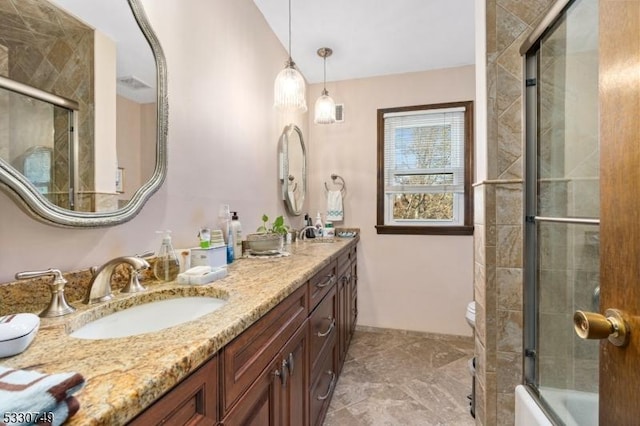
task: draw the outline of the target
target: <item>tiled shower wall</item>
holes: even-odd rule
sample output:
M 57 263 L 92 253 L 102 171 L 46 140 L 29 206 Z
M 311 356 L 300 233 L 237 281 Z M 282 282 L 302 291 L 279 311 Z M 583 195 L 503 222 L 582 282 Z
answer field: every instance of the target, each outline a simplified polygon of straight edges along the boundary
M 0 0 L 0 15 L 3 23 L 0 27 L 0 45 L 5 47 L 6 55 L 2 55 L 5 66 L 0 71 L 3 75 L 12 79 L 79 102 L 80 108 L 78 123 L 80 137 L 79 158 L 79 190 L 94 191 L 94 173 L 92 165 L 94 156 L 93 143 L 94 122 L 93 55 L 94 43 L 93 30 L 83 24 L 48 2 L 28 0 Z M 68 161 L 67 134 L 66 130 L 57 133 L 60 137 L 54 149 L 54 170 L 66 170 Z M 61 182 L 66 178 L 54 176 L 54 181 Z
M 487 178 L 475 186 L 475 270 L 474 289 L 477 306 L 476 343 L 477 364 L 476 373 L 476 423 L 482 425 L 512 425 L 514 421 L 514 388 L 522 382 L 522 326 L 523 250 L 523 112 L 522 107 L 523 81 L 523 59 L 519 52 L 521 45 L 551 4 L 553 0 L 486 0 L 487 129 Z

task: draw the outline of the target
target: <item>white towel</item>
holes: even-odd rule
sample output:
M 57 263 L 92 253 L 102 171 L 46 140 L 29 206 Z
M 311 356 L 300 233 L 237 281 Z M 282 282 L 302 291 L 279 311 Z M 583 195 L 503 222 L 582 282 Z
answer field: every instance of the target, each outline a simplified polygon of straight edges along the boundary
M 60 425 L 79 410 L 79 404 L 73 394 L 83 387 L 84 379 L 79 373 L 44 374 L 36 371 L 22 370 L 16 370 L 0 366 L 0 413 L 27 413 L 38 418 L 9 418 L 11 424 L 32 424 L 38 422 L 44 424 Z M 38 417 L 33 413 L 39 413 Z
M 295 211 L 299 210 L 298 209 L 297 204 L 298 199 L 297 201 L 296 193 L 294 191 L 290 190 L 288 192 L 288 197 L 291 204 L 292 209 Z
M 326 220 L 333 221 L 342 221 L 344 216 L 343 205 L 342 192 L 338 190 L 327 191 L 327 213 Z

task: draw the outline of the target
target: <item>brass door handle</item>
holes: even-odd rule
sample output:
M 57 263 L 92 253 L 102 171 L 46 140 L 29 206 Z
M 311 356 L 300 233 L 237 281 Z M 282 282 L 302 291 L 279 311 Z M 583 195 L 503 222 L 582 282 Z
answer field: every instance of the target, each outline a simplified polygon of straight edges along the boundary
M 579 311 L 575 312 L 573 318 L 575 332 L 581 339 L 602 339 L 607 338 L 613 345 L 622 347 L 628 344 L 630 332 L 628 324 L 624 319 L 621 311 L 614 309 L 607 309 L 604 316 L 598 313 Z

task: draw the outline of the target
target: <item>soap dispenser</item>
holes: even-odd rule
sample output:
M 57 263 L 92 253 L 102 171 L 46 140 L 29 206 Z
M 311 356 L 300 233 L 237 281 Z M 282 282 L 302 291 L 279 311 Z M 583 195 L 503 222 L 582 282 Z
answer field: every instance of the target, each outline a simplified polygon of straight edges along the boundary
M 180 270 L 179 260 L 174 251 L 172 246 L 170 233 L 172 231 L 167 230 L 165 231 L 157 231 L 157 233 L 164 233 L 160 247 L 156 255 L 156 260 L 153 269 L 154 275 L 158 280 L 165 281 L 175 281 Z
M 321 237 L 323 236 L 323 231 L 324 227 L 321 216 L 320 212 L 318 212 L 316 217 L 314 226 L 316 229 L 316 236 Z

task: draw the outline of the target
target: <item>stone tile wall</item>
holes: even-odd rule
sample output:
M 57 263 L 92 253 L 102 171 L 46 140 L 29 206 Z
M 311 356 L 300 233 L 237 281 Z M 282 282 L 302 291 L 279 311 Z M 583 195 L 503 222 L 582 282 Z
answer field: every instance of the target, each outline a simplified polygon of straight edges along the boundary
M 477 425 L 512 425 L 514 420 L 514 388 L 522 382 L 522 351 L 523 239 L 523 120 L 522 116 L 523 72 L 523 59 L 519 52 L 521 45 L 551 4 L 553 0 L 486 0 L 487 133 L 488 175 L 486 180 L 477 184 L 475 188 L 476 211 L 484 211 L 475 218 L 475 263 L 476 337 L 477 371 L 476 392 Z
M 94 120 L 94 90 L 93 57 L 94 41 L 93 30 L 49 2 L 30 0 L 0 0 L 0 18 L 3 23 L 0 27 L 0 45 L 6 49 L 6 54 L 0 54 L 0 61 L 6 65 L 0 68 L 0 73 L 12 79 L 79 102 L 80 106 L 77 131 L 80 136 L 79 159 L 79 190 L 93 190 L 94 184 L 93 158 Z M 65 121 L 61 123 L 61 131 L 56 131 L 56 143 L 54 151 L 54 163 L 57 170 L 65 170 L 68 164 L 67 125 Z M 62 187 L 67 182 L 54 172 L 54 178 L 59 180 Z M 66 192 L 67 188 L 62 188 L 62 192 Z M 53 191 L 61 189 L 53 187 Z

